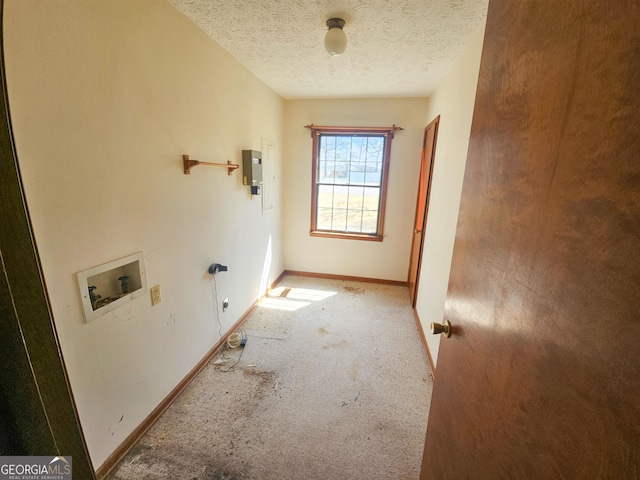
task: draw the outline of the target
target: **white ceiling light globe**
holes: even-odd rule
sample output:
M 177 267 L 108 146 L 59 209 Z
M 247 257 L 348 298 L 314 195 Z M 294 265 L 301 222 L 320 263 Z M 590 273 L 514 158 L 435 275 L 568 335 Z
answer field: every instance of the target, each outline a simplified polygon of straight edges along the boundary
M 345 22 L 341 19 L 330 19 L 326 22 L 329 29 L 325 36 L 324 42 L 326 50 L 329 54 L 333 56 L 342 54 L 345 50 L 347 45 L 347 38 L 342 28 Z

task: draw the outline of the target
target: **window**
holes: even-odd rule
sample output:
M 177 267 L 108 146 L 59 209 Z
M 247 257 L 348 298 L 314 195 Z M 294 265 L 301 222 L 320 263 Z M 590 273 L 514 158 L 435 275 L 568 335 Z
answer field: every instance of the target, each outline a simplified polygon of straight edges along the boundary
M 311 235 L 381 241 L 383 236 L 384 211 L 391 140 L 394 132 L 399 127 L 387 128 L 319 127 L 309 126 L 312 131 L 313 142 L 312 189 Z

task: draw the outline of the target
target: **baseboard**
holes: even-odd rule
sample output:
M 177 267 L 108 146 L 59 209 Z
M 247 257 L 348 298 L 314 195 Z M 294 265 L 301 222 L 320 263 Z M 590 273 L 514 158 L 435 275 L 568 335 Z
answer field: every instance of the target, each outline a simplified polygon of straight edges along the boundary
M 422 323 L 420 319 L 416 309 L 414 308 L 413 312 L 416 323 L 417 328 L 422 342 L 424 349 L 430 368 L 432 376 L 435 379 L 436 370 L 434 362 L 430 352 L 424 331 L 422 327 Z
M 271 284 L 268 290 L 264 294 L 261 298 L 263 298 L 267 296 L 269 292 L 269 290 L 275 287 L 287 274 L 287 270 L 283 270 L 283 271 Z
M 142 422 L 116 449 L 95 472 L 97 479 L 103 479 L 120 461 L 171 405 L 188 386 L 226 342 L 229 336 L 241 326 L 242 324 L 257 307 L 261 300 L 267 295 L 269 290 L 279 283 L 286 274 L 284 270 L 270 286 L 265 294 L 253 303 L 250 307 L 219 340 L 205 355 L 196 365 Z
M 401 286 L 408 286 L 407 281 L 401 281 L 381 279 L 364 277 L 329 274 L 312 272 L 285 270 L 283 273 L 284 275 L 301 276 L 330 279 L 338 280 L 363 282 Z

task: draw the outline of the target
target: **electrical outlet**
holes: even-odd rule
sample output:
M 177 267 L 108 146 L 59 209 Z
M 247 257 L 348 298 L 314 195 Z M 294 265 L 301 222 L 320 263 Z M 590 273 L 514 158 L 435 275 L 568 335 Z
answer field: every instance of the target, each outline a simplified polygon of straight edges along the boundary
M 226 297 L 223 301 L 223 312 L 226 311 L 229 306 L 229 299 L 227 298 Z
M 152 306 L 153 306 L 161 302 L 162 300 L 160 285 L 155 285 L 150 289 L 151 297 L 151 302 Z

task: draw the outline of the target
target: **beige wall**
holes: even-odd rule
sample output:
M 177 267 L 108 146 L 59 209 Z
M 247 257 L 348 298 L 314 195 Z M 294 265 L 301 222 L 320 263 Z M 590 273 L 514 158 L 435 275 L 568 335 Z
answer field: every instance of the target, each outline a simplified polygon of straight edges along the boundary
M 280 160 L 283 101 L 165 0 L 78 0 L 59 2 L 32 0 L 6 0 L 4 13 L 5 45 L 9 99 L 20 167 L 56 326 L 93 464 L 98 467 L 220 338 L 214 308 L 212 277 L 205 272 L 213 261 L 227 264 L 230 271 L 216 275 L 219 298 L 230 297 L 230 309 L 220 315 L 222 333 L 229 329 L 283 269 L 280 205 Z M 74 273 L 140 251 L 144 251 L 149 286 L 161 284 L 163 302 L 152 308 L 148 293 L 92 322 L 85 324 Z M 241 161 L 241 149 L 260 150 L 264 137 L 273 143 L 269 179 L 271 209 L 262 210 L 261 198 L 252 199 L 239 171 L 228 177 L 225 169 L 199 166 L 188 177 L 182 173 L 181 154 L 212 162 Z
M 434 94 L 430 98 L 426 119 L 428 123 L 440 114 L 440 120 L 433 174 L 430 203 L 426 227 L 416 308 L 422 324 L 432 358 L 436 363 L 441 336 L 431 336 L 429 328 L 431 322 L 442 323 L 454 242 L 473 111 L 484 33 L 484 26 L 472 36 L 468 44 Z
M 28 203 L 61 346 L 93 462 L 97 468 L 219 339 L 285 267 L 289 269 L 406 281 L 423 129 L 434 116 L 442 115 L 417 308 L 424 325 L 442 320 L 483 35 L 479 31 L 431 99 L 282 100 L 164 0 L 72 0 L 65 2 L 6 0 L 4 19 L 8 91 L 16 144 Z M 393 139 L 384 239 L 382 243 L 309 237 L 311 138 L 304 124 L 387 126 L 396 123 L 406 129 Z M 149 287 L 160 283 L 164 301 L 151 308 L 148 293 L 92 322 L 85 323 L 74 273 L 143 250 Z M 181 156 L 184 152 L 204 161 L 240 163 L 242 149 L 260 150 L 268 143 L 272 145 L 265 171 L 265 195 L 252 199 L 241 180 L 241 170 L 228 177 L 225 169 L 199 166 L 188 177 L 182 173 Z M 213 261 L 229 265 L 229 271 L 216 276 L 219 299 L 229 297 L 231 305 L 216 324 L 212 279 L 205 271 Z M 428 336 L 431 352 L 436 358 L 439 338 Z
M 370 99 L 290 100 L 285 102 L 284 133 L 286 140 L 283 150 L 284 159 L 283 190 L 285 237 L 285 263 L 286 269 L 403 281 L 407 279 L 410 244 L 414 216 L 422 137 L 424 126 L 424 115 L 429 101 L 425 98 L 399 98 L 395 99 Z M 383 242 L 378 242 L 310 237 L 311 167 L 312 141 L 309 130 L 302 127 L 312 123 L 316 125 L 377 126 L 398 125 L 406 129 L 396 134 L 392 144 Z

